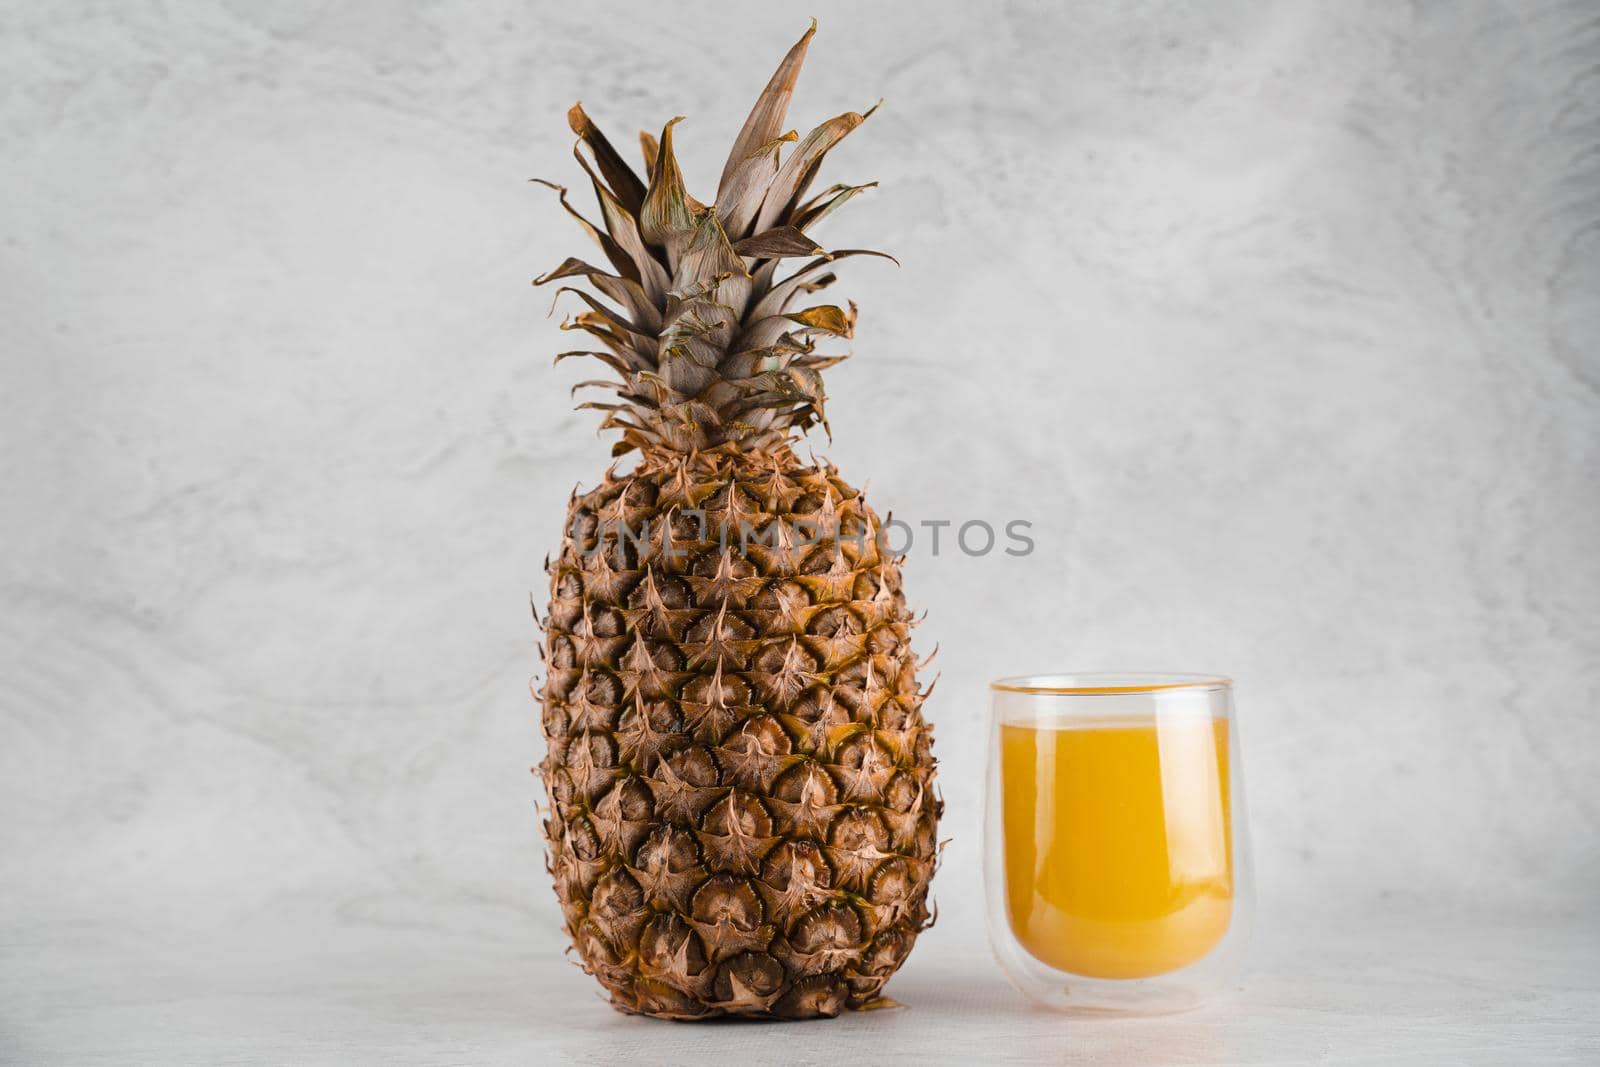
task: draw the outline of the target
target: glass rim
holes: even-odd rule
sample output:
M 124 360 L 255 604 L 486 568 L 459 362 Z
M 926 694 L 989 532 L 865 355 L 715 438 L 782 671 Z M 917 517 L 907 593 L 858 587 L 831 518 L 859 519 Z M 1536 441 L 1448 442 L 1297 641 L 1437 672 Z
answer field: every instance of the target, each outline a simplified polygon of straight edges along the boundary
M 990 691 L 1034 695 L 1103 696 L 1155 693 L 1184 690 L 1211 691 L 1231 689 L 1234 680 L 1224 675 L 1139 671 L 1098 671 L 1049 673 L 1009 676 L 992 680 L 989 684 Z

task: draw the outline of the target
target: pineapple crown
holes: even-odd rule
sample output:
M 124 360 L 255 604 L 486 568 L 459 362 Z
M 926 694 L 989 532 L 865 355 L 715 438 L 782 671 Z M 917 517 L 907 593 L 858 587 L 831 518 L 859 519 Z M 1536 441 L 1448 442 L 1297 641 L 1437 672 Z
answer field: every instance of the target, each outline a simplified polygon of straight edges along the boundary
M 734 141 L 712 205 L 701 204 L 687 193 L 672 147 L 674 117 L 657 138 L 640 132 L 646 178 L 642 180 L 577 104 L 568 111 L 569 124 L 578 137 L 573 153 L 593 185 L 605 228 L 595 227 L 569 204 L 565 187 L 535 179 L 557 191 L 562 205 L 600 246 L 612 272 L 572 257 L 534 281 L 535 286 L 570 278 L 585 278 L 609 305 L 590 292 L 565 286 L 588 306 L 561 328 L 585 332 L 599 341 L 604 350 L 568 351 L 555 357 L 593 356 L 614 371 L 617 379 L 578 383 L 612 391 L 617 400 L 577 405 L 605 412 L 601 429 L 621 429 L 613 456 L 639 449 L 647 453 L 687 453 L 716 448 L 776 450 L 817 422 L 827 429 L 821 371 L 847 357 L 815 351 L 818 337 L 851 337 L 857 308 L 823 304 L 796 309 L 791 306 L 834 282 L 833 263 L 853 255 L 890 256 L 863 249 L 825 251 L 805 232 L 855 195 L 876 184 L 834 185 L 804 200 L 826 153 L 876 109 L 837 115 L 802 137 L 782 131 L 788 104 L 816 24 L 785 55 Z M 783 260 L 807 260 L 777 281 Z

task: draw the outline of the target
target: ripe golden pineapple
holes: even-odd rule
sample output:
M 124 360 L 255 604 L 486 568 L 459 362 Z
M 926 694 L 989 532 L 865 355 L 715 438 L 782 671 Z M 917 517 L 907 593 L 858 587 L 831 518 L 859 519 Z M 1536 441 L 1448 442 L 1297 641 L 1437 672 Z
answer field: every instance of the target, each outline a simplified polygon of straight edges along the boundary
M 832 263 L 861 250 L 824 253 L 805 231 L 864 187 L 837 186 L 803 199 L 826 151 L 866 117 L 846 112 L 801 138 L 779 131 L 815 23 L 785 57 L 738 135 L 711 206 L 688 197 L 672 149 L 673 119 L 657 140 L 641 134 L 647 178 L 639 178 L 580 108 L 569 111 L 578 156 L 598 195 L 604 228 L 584 224 L 612 269 L 570 259 L 535 283 L 583 277 L 611 304 L 574 289 L 590 308 L 565 325 L 600 340 L 594 355 L 614 372 L 617 402 L 585 405 L 605 411 L 604 426 L 622 430 L 614 455 L 638 450 L 637 466 L 570 500 L 566 538 L 551 570 L 542 696 L 550 865 L 572 943 L 620 1010 L 685 1020 L 726 1014 L 809 1018 L 872 1005 L 930 920 L 925 901 L 937 854 L 935 772 L 897 559 L 881 547 L 879 517 L 829 463 L 803 459 L 792 449 L 801 431 L 824 418 L 820 370 L 844 358 L 815 352 L 817 336 L 850 336 L 855 307 L 793 305 L 834 281 Z

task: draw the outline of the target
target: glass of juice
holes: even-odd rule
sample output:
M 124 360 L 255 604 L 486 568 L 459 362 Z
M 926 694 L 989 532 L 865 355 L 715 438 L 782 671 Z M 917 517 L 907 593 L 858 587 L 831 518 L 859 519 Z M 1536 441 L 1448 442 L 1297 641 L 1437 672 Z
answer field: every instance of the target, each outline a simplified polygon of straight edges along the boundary
M 1253 887 L 1231 680 L 1213 675 L 1095 673 L 1011 677 L 991 682 L 992 714 L 984 852 L 990 938 L 998 959 L 1013 984 L 1030 999 L 1049 1007 L 1093 1013 L 1158 1013 L 1188 1008 L 1225 988 L 1234 976 L 1248 931 Z

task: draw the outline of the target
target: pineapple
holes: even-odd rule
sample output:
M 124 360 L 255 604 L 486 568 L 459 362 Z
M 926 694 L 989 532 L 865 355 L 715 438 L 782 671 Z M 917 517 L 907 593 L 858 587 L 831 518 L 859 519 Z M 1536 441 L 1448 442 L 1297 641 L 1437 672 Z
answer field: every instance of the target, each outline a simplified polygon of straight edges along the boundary
M 824 422 L 820 371 L 844 358 L 816 351 L 817 338 L 851 336 L 855 306 L 795 306 L 834 281 L 833 264 L 862 250 L 823 252 L 806 231 L 866 186 L 837 186 L 804 198 L 825 153 L 867 117 L 852 111 L 829 120 L 802 139 L 780 130 L 815 23 L 784 58 L 737 137 L 712 205 L 685 193 L 668 122 L 659 139 L 641 133 L 646 177 L 640 178 L 576 104 L 569 113 L 577 156 L 597 194 L 604 227 L 591 226 L 553 187 L 601 248 L 609 269 L 571 258 L 535 283 L 584 278 L 596 293 L 573 290 L 588 308 L 564 326 L 598 340 L 594 356 L 614 372 L 615 401 L 582 405 L 604 411 L 602 426 L 622 431 L 612 454 L 636 453 L 634 466 L 569 501 L 567 535 L 553 563 L 543 646 L 547 675 L 542 691 L 549 862 L 569 938 L 619 1010 L 678 1020 L 727 1015 L 808 1018 L 886 1003 L 879 993 L 931 920 L 926 898 L 937 855 L 935 769 L 897 558 L 881 547 L 879 517 L 829 462 L 803 459 L 793 448 L 807 427 Z

